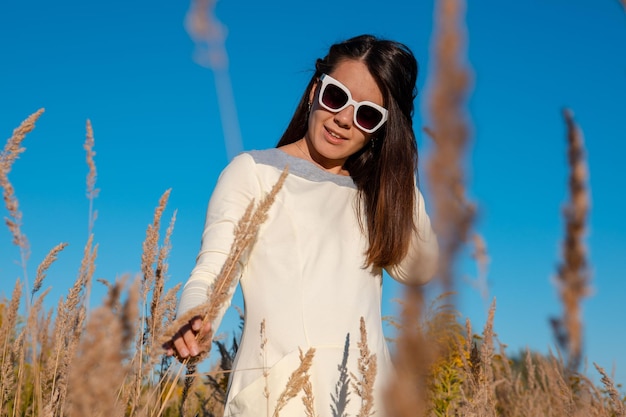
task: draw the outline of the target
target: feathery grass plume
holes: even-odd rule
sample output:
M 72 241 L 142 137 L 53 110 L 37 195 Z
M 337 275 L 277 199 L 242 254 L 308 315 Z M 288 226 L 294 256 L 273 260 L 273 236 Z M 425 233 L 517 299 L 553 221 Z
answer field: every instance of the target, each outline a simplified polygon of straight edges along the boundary
M 594 362 L 593 364 L 596 369 L 602 376 L 601 382 L 602 382 L 608 394 L 612 411 L 615 416 L 622 417 L 626 417 L 626 406 L 625 402 L 621 398 L 620 394 L 617 390 L 613 381 L 608 375 L 604 369 Z
M 14 373 L 11 347 L 16 337 L 16 327 L 19 305 L 22 294 L 22 284 L 20 280 L 16 280 L 11 299 L 3 315 L 0 324 L 0 336 L 2 339 L 2 348 L 0 360 L 0 409 L 7 409 L 8 403 L 12 397 L 15 391 L 15 377 Z
M 137 308 L 139 288 L 138 281 L 135 280 L 121 309 L 118 309 L 125 280 L 114 285 L 103 305 L 92 312 L 87 323 L 69 373 L 69 385 L 66 415 L 70 417 L 77 416 L 98 416 L 107 417 L 124 416 L 127 404 L 120 401 L 118 391 L 123 384 L 129 367 L 128 351 L 135 333 L 138 312 Z
M 60 243 L 52 249 L 50 251 L 45 257 L 39 266 L 37 272 L 36 278 L 34 282 L 33 288 L 31 292 L 31 298 L 38 291 L 39 291 L 46 276 L 47 271 L 53 263 L 57 260 L 57 255 L 69 244 L 65 243 Z
M 88 236 L 93 235 L 93 229 L 97 214 L 93 207 L 95 199 L 100 191 L 95 186 L 97 175 L 96 167 L 94 158 L 96 154 L 93 148 L 94 148 L 95 143 L 92 126 L 90 120 L 87 118 L 86 125 L 86 137 L 83 147 L 86 152 L 86 160 L 88 168 L 88 173 L 86 179 L 87 190 L 86 195 L 89 202 L 88 217 Z M 85 290 L 85 309 L 89 310 L 89 305 L 91 293 L 91 282 L 87 282 Z
M 149 291 L 152 287 L 156 276 L 154 266 L 157 261 L 160 223 L 162 215 L 166 207 L 171 192 L 168 188 L 160 198 L 158 205 L 155 210 L 152 224 L 148 225 L 146 232 L 146 237 L 143 243 L 143 248 L 141 262 L 141 268 L 143 276 L 141 297 L 145 300 Z
M 50 379 L 49 383 L 51 387 L 44 402 L 51 404 L 51 410 L 63 410 L 67 392 L 67 379 L 71 362 L 78 344 L 86 316 L 86 290 L 89 286 L 93 277 L 98 245 L 93 245 L 93 235 L 90 235 L 84 250 L 77 278 L 64 301 L 60 302 L 57 313 L 54 332 L 55 338 L 53 344 L 53 358 L 45 372 Z
M 314 404 L 315 400 L 312 385 L 310 381 L 310 375 L 307 374 L 302 388 L 304 394 L 302 398 L 303 403 L 305 408 L 305 417 L 319 417 L 315 410 Z
M 22 143 L 26 135 L 34 129 L 35 123 L 44 111 L 43 108 L 32 114 L 26 119 L 14 130 L 12 135 L 7 141 L 4 148 L 0 154 L 0 185 L 3 189 L 3 199 L 10 217 L 5 217 L 5 221 L 13 237 L 13 244 L 19 247 L 22 267 L 24 276 L 26 293 L 28 293 L 28 278 L 26 264 L 30 254 L 30 249 L 28 241 L 25 234 L 21 231 L 22 221 L 22 214 L 19 208 L 19 204 L 13 187 L 7 176 L 10 172 L 15 161 L 26 149 L 22 147 Z M 28 309 L 28 297 L 26 300 Z
M 474 382 L 472 389 L 472 400 L 465 405 L 462 415 L 471 415 L 484 417 L 497 416 L 495 389 L 495 384 L 493 371 L 494 341 L 493 323 L 495 314 L 495 298 L 488 312 L 488 317 L 483 332 L 482 343 L 480 347 L 480 366 L 478 370 L 478 377 Z
M 254 198 L 249 204 L 234 230 L 234 239 L 229 254 L 214 283 L 208 290 L 208 298 L 206 302 L 189 310 L 175 320 L 164 335 L 162 341 L 164 343 L 171 339 L 178 330 L 192 318 L 198 316 L 203 317 L 203 325 L 214 320 L 228 298 L 229 291 L 233 285 L 239 262 L 241 257 L 254 241 L 260 226 L 264 222 L 277 194 L 280 190 L 288 173 L 288 168 L 286 167 L 269 193 L 267 193 L 256 208 Z M 198 338 L 200 346 L 205 351 L 194 360 L 199 363 L 208 353 L 212 337 L 211 333 Z
M 300 352 L 300 365 L 291 374 L 283 391 L 278 398 L 276 406 L 272 417 L 279 417 L 281 411 L 287 404 L 291 400 L 301 391 L 309 379 L 308 370 L 310 369 L 315 353 L 315 348 L 309 348 L 304 356 L 301 349 Z
M 162 244 L 158 251 L 154 281 L 150 306 L 150 312 L 147 323 L 150 339 L 147 344 L 148 354 L 152 357 L 159 353 L 162 353 L 160 349 L 154 349 L 154 353 L 151 348 L 157 346 L 156 341 L 160 340 L 163 330 L 164 332 L 166 308 L 165 301 L 163 292 L 168 269 L 167 259 L 171 249 L 171 236 L 173 232 L 177 212 L 174 211 L 168 227 Z M 154 363 L 154 361 L 149 362 Z
M 46 295 L 51 291 L 49 287 L 35 300 L 28 312 L 25 330 L 25 352 L 30 354 L 29 370 L 27 383 L 32 384 L 32 391 L 28 393 L 27 402 L 29 402 L 36 415 L 41 415 L 44 406 L 43 402 L 42 373 L 41 369 L 42 365 L 41 357 L 43 353 L 42 347 L 39 343 L 39 334 L 48 331 L 47 327 L 39 329 L 38 325 L 40 321 L 43 303 Z
M 175 320 L 177 303 L 177 294 L 179 290 L 183 283 L 178 283 L 168 290 L 163 297 L 161 305 L 163 309 L 163 315 L 165 323 L 164 328 L 166 328 Z
M 26 329 L 22 329 L 18 335 L 12 347 L 12 359 L 15 363 L 16 371 L 15 390 L 13 394 L 13 415 L 17 417 L 22 405 L 22 394 L 25 376 L 24 375 L 26 371 L 25 360 L 25 355 L 26 351 L 25 347 Z
M 46 314 L 42 316 L 37 326 L 38 331 L 37 333 L 38 341 L 40 348 L 39 370 L 40 374 L 40 382 L 42 390 L 42 401 L 45 390 L 48 388 L 47 382 L 50 380 L 47 377 L 46 370 L 48 369 L 51 358 L 53 336 L 51 332 L 53 328 L 52 324 L 54 311 L 53 309 L 49 309 Z
M 487 303 L 489 294 L 489 287 L 487 279 L 490 260 L 485 240 L 479 233 L 473 233 L 471 238 L 473 245 L 472 257 L 476 262 L 478 271 L 478 275 L 476 279 L 470 282 L 470 284 L 477 288 L 484 302 Z
M 385 408 L 389 417 L 406 417 L 425 416 L 428 408 L 427 399 L 427 379 L 430 367 L 434 361 L 434 355 L 433 346 L 425 337 L 420 321 L 422 314 L 424 299 L 422 288 L 418 286 L 407 286 L 404 290 L 404 300 L 402 304 L 401 319 L 401 330 L 396 342 L 397 350 L 395 357 L 395 362 L 397 370 L 396 375 L 387 385 L 385 392 Z
M 367 332 L 364 318 L 360 317 L 360 339 L 358 343 L 360 354 L 358 360 L 358 369 L 360 374 L 360 378 L 351 372 L 352 381 L 352 385 L 356 393 L 361 399 L 361 406 L 357 417 L 370 417 L 374 412 L 373 408 L 374 402 L 373 391 L 377 370 L 377 365 L 376 354 L 371 354 L 367 342 Z
M 434 224 L 440 246 L 439 274 L 445 291 L 451 291 L 453 287 L 453 273 L 455 256 L 468 237 L 475 211 L 474 207 L 465 197 L 465 181 L 463 169 L 465 153 L 468 143 L 469 130 L 465 107 L 470 76 L 469 69 L 464 61 L 466 32 L 463 22 L 465 3 L 461 0 L 438 0 L 436 4 L 435 21 L 435 35 L 431 45 L 434 70 L 430 88 L 429 105 L 432 130 L 427 130 L 434 143 L 433 151 L 427 162 L 427 176 L 432 193 Z
M 94 223 L 97 217 L 97 211 L 93 211 L 93 203 L 100 191 L 95 186 L 97 176 L 97 172 L 94 158 L 96 154 L 93 148 L 95 143 L 91 121 L 87 119 L 86 124 L 86 139 L 83 146 L 86 152 L 86 159 L 88 167 L 88 172 L 86 181 L 87 185 L 87 197 L 89 201 L 89 209 L 88 230 L 90 235 L 92 232 Z
M 562 359 L 551 355 L 541 368 L 544 381 L 546 381 L 548 388 L 545 390 L 551 394 L 549 408 L 554 411 L 554 415 L 558 416 L 565 415 L 574 415 L 576 408 L 574 395 L 565 375 L 563 362 Z
M 566 109 L 563 113 L 567 128 L 568 154 L 568 164 L 570 168 L 569 185 L 570 198 L 568 203 L 562 212 L 565 219 L 565 236 L 563 244 L 563 260 L 558 269 L 557 280 L 560 295 L 563 305 L 563 316 L 559 319 L 552 319 L 555 336 L 561 347 L 566 350 L 568 357 L 568 368 L 573 371 L 579 368 L 582 352 L 582 330 L 581 307 L 582 299 L 589 294 L 590 273 L 587 264 L 587 253 L 584 242 L 586 230 L 586 221 L 590 204 L 590 200 L 587 182 L 588 176 L 584 152 L 583 136 L 570 111 Z
M 256 238 L 259 229 L 266 219 L 269 211 L 288 174 L 288 167 L 285 167 L 279 178 L 270 191 L 264 197 L 256 208 L 254 199 L 251 200 L 243 215 L 239 220 L 234 230 L 234 239 L 227 257 L 213 285 L 209 287 L 207 294 L 208 298 L 206 302 L 189 310 L 175 320 L 164 334 L 160 344 L 164 344 L 169 341 L 184 324 L 188 323 L 190 319 L 197 316 L 202 317 L 202 328 L 206 323 L 213 322 L 227 300 L 232 286 L 236 283 L 235 279 L 241 257 L 250 247 Z M 197 364 L 207 356 L 210 350 L 213 330 L 207 334 L 197 333 L 196 337 L 201 353 L 195 357 L 181 361 L 186 365 L 187 369 L 181 408 L 183 407 L 196 372 Z
M 142 244 L 141 266 L 142 276 L 140 295 L 141 313 L 140 335 L 136 340 L 136 344 L 132 365 L 133 382 L 126 393 L 132 415 L 140 405 L 141 393 L 145 379 L 149 374 L 159 355 L 156 351 L 151 351 L 159 337 L 156 332 L 160 332 L 162 324 L 164 308 L 161 304 L 162 291 L 164 286 L 164 276 L 168 267 L 165 260 L 170 248 L 169 240 L 173 229 L 175 214 L 169 226 L 163 250 L 159 248 L 159 232 L 161 225 L 161 220 L 171 193 L 171 188 L 162 194 L 154 211 L 152 223 L 148 225 L 145 238 Z M 151 292 L 153 298 L 150 302 L 150 312 L 148 312 L 148 297 Z

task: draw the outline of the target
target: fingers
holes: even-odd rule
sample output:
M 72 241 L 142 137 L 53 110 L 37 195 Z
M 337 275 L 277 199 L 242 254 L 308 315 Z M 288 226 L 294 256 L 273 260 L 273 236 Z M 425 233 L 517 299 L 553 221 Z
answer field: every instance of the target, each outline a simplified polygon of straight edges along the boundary
M 197 356 L 200 352 L 199 346 L 196 340 L 196 336 L 199 332 L 203 335 L 210 332 L 211 326 L 209 322 L 202 326 L 202 319 L 199 317 L 194 317 L 190 322 L 182 326 L 176 334 L 164 346 L 167 355 L 171 356 L 177 353 L 179 358 L 183 359 L 192 356 Z
M 211 323 L 209 322 L 205 323 L 204 327 L 202 329 L 202 319 L 199 317 L 195 317 L 197 318 L 192 319 L 192 330 L 195 332 L 200 332 L 202 336 L 203 335 L 209 333 L 211 329 Z

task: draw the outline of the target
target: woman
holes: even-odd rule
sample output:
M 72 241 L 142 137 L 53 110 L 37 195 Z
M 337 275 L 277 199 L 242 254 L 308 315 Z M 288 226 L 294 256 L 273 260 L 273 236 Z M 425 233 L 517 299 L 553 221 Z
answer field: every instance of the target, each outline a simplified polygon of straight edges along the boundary
M 367 347 L 376 357 L 377 371 L 374 378 L 374 415 L 381 416 L 385 409 L 380 396 L 392 367 L 381 324 L 381 289 L 383 268 L 395 279 L 408 284 L 423 284 L 433 276 L 436 265 L 437 246 L 420 192 L 416 189 L 417 149 L 412 125 L 413 103 L 416 92 L 417 62 L 408 48 L 400 43 L 363 35 L 332 46 L 327 56 L 316 61 L 316 69 L 290 123 L 275 149 L 244 153 L 236 157 L 222 173 L 210 201 L 200 254 L 182 295 L 178 315 L 206 300 L 206 291 L 223 264 L 233 239 L 233 228 L 253 197 L 257 202 L 275 184 L 286 165 L 290 171 L 252 248 L 242 262 L 240 281 L 245 302 L 245 326 L 230 382 L 225 416 L 258 416 L 272 413 L 290 375 L 300 365 L 299 352 L 315 347 L 315 355 L 309 371 L 316 413 L 320 416 L 356 416 L 363 402 L 352 386 L 361 378 L 358 368 L 361 317 L 367 332 Z M 171 342 L 169 353 L 185 357 L 199 354 L 194 334 L 218 328 L 221 317 L 202 330 L 198 318 L 185 325 Z M 293 398 L 280 412 L 281 416 L 305 416 L 302 401 Z

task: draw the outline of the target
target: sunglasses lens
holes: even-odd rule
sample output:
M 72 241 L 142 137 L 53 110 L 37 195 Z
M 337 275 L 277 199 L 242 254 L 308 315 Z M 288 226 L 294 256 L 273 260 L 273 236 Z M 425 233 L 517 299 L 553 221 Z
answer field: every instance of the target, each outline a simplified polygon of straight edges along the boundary
M 356 119 L 358 123 L 361 127 L 369 130 L 375 128 L 379 123 L 383 117 L 382 113 L 378 110 L 368 105 L 360 106 L 356 115 Z
M 339 109 L 345 105 L 348 100 L 347 94 L 340 88 L 332 84 L 328 84 L 324 90 L 322 97 L 322 101 L 324 105 L 334 110 Z

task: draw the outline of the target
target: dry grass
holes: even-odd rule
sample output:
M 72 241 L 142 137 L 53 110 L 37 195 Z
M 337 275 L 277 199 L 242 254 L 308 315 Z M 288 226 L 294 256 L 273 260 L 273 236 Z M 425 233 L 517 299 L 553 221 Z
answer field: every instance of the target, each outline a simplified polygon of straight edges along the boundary
M 30 254 L 30 249 L 28 240 L 21 228 L 22 224 L 22 214 L 19 208 L 19 204 L 12 185 L 8 178 L 10 172 L 13 164 L 25 150 L 22 143 L 28 133 L 34 129 L 36 122 L 43 113 L 45 109 L 41 109 L 31 115 L 20 124 L 13 132 L 12 136 L 8 139 L 0 156 L 0 186 L 3 190 L 3 199 L 9 215 L 5 221 L 13 237 L 13 244 L 17 246 L 20 250 L 21 264 L 24 275 L 23 277 L 25 284 L 26 291 L 28 292 L 28 278 L 26 265 Z
M 305 355 L 300 350 L 300 365 L 292 373 L 289 378 L 283 391 L 279 396 L 272 417 L 279 417 L 281 411 L 287 404 L 291 400 L 303 389 L 310 384 L 308 371 L 312 364 L 315 353 L 315 348 L 309 348 Z
M 160 355 L 164 329 L 172 324 L 177 286 L 165 292 L 165 280 L 175 213 L 162 239 L 159 234 L 170 191 L 161 198 L 146 233 L 142 263 L 142 277 L 125 290 L 124 282 L 106 283 L 110 291 L 103 305 L 88 314 L 85 297 L 94 273 L 97 245 L 90 234 L 76 280 L 55 311 L 44 311 L 46 291 L 42 292 L 47 272 L 66 245 L 62 243 L 53 248 L 40 264 L 32 291 L 24 294 L 22 281 L 17 279 L 11 299 L 0 303 L 0 396 L 1 416 L 27 415 L 40 416 L 81 415 L 124 416 L 160 416 L 177 415 L 183 403 L 183 385 L 176 376 L 182 370 Z M 527 353 L 522 357 L 509 357 L 501 345 L 498 351 L 493 328 L 495 305 L 491 308 L 488 322 L 481 336 L 473 334 L 470 322 L 464 328 L 457 323 L 458 316 L 451 303 L 423 308 L 423 295 L 419 287 L 407 288 L 397 344 L 398 373 L 386 392 L 388 415 L 467 416 L 526 416 L 547 415 L 624 416 L 624 401 L 615 384 L 601 368 L 602 386 L 598 387 L 585 376 L 566 366 L 558 356 Z M 359 416 L 373 415 L 372 391 L 376 372 L 376 359 L 367 346 L 367 329 L 362 325 L 359 345 L 358 375 L 345 373 L 345 382 L 352 379 L 352 392 L 335 392 L 337 411 L 344 410 L 349 401 L 361 401 Z M 189 387 L 191 396 L 184 409 L 187 414 L 222 415 L 224 398 L 223 386 L 208 387 L 201 383 L 230 370 L 231 358 L 207 376 L 194 372 Z M 269 403 L 265 413 L 278 415 L 286 404 L 301 394 L 305 416 L 316 416 L 314 390 L 308 375 L 315 351 L 309 350 L 279 396 L 275 408 Z M 239 237 L 222 273 L 226 277 L 236 269 L 238 256 L 250 246 L 280 186 L 280 181 L 255 210 L 251 207 L 237 230 Z M 26 317 L 20 321 L 18 313 L 22 295 L 31 302 Z M 227 280 L 214 289 L 215 304 L 223 300 Z M 486 251 L 479 240 L 476 248 L 477 258 L 486 258 Z M 580 174 L 580 161 L 572 164 L 574 172 Z M 230 355 L 223 346 L 219 349 L 223 356 Z M 580 246 L 572 245 L 576 254 Z
M 233 287 L 238 282 L 234 279 L 238 274 L 241 256 L 250 249 L 256 238 L 259 228 L 264 222 L 277 194 L 281 188 L 288 173 L 288 168 L 285 168 L 276 183 L 256 207 L 253 199 L 249 204 L 234 230 L 234 239 L 229 253 L 220 272 L 212 285 L 208 290 L 206 302 L 195 307 L 186 312 L 175 320 L 161 338 L 160 346 L 172 339 L 173 335 L 185 324 L 189 322 L 192 318 L 197 316 L 202 317 L 202 328 L 207 323 L 213 322 L 227 301 Z M 210 350 L 213 335 L 211 331 L 207 334 L 198 333 L 196 337 L 201 353 L 194 357 L 181 360 L 187 368 L 187 374 L 184 387 L 181 407 L 185 404 L 190 388 L 194 381 L 198 363 L 206 358 Z M 185 414 L 183 409 L 181 413 Z
M 361 406 L 357 417 L 368 417 L 374 414 L 374 385 L 377 373 L 377 364 L 376 355 L 370 352 L 367 342 L 367 331 L 363 316 L 360 319 L 360 339 L 358 343 L 360 354 L 358 360 L 358 369 L 360 377 L 351 372 L 352 384 L 355 393 L 361 400 Z
M 582 299 L 588 295 L 590 275 L 587 265 L 586 252 L 584 241 L 586 230 L 586 223 L 590 202 L 587 180 L 587 170 L 585 158 L 582 132 L 576 124 L 570 111 L 565 109 L 564 116 L 567 128 L 568 160 L 570 169 L 569 184 L 570 199 L 563 212 L 565 220 L 565 236 L 563 244 L 563 261 L 559 268 L 557 276 L 560 295 L 564 309 L 562 319 L 552 319 L 554 329 L 558 342 L 568 355 L 568 365 L 570 369 L 577 369 L 581 361 L 582 349 L 582 336 L 581 305 Z
M 474 207 L 466 199 L 464 166 L 469 138 L 469 126 L 465 108 L 469 89 L 470 71 L 465 61 L 465 49 L 466 37 L 464 23 L 465 3 L 461 0 L 440 0 L 436 2 L 435 24 L 431 58 L 434 74 L 430 82 L 428 103 L 432 127 L 426 130 L 433 140 L 433 149 L 427 164 L 427 178 L 432 193 L 433 223 L 440 245 L 440 261 L 438 274 L 446 292 L 453 288 L 454 266 L 457 253 L 468 238 L 474 215 Z
M 97 196 L 94 134 L 89 120 L 86 127 L 87 196 L 89 203 L 88 237 L 76 281 L 55 309 L 45 310 L 45 277 L 67 244 L 54 246 L 38 267 L 33 289 L 28 290 L 29 243 L 22 231 L 22 217 L 15 191 L 7 175 L 23 150 L 22 142 L 44 110 L 40 110 L 26 119 L 11 135 L 0 157 L 0 182 L 8 215 L 6 222 L 21 258 L 24 277 L 17 279 L 10 300 L 0 300 L 0 416 L 126 416 L 223 415 L 227 375 L 231 371 L 236 342 L 230 350 L 217 342 L 223 361 L 206 374 L 197 372 L 197 360 L 189 364 L 184 382 L 179 378 L 183 368 L 162 355 L 161 345 L 181 323 L 174 321 L 177 285 L 166 291 L 167 263 L 176 215 L 175 211 L 162 238 L 160 234 L 170 192 L 164 192 L 147 229 L 141 262 L 141 277 L 112 283 L 102 280 L 109 291 L 101 306 L 89 312 L 87 302 L 98 250 L 92 231 L 97 216 L 93 206 Z M 563 317 L 555 321 L 555 332 L 564 353 L 541 355 L 528 351 L 512 356 L 497 339 L 494 330 L 495 300 L 481 334 L 475 334 L 468 319 L 462 327 L 450 296 L 442 296 L 427 308 L 421 287 L 406 287 L 396 345 L 397 373 L 384 391 L 386 416 L 477 416 L 587 416 L 610 417 L 626 416 L 626 401 L 615 382 L 596 364 L 601 383 L 597 384 L 578 371 L 583 343 L 581 303 L 588 291 L 589 277 L 584 240 L 589 198 L 582 135 L 569 112 L 564 113 L 568 134 L 570 175 L 570 200 L 564 212 L 565 222 L 563 261 L 558 270 L 559 289 L 563 305 Z M 434 151 L 427 169 L 433 195 L 434 222 L 442 244 L 440 275 L 446 288 L 451 289 L 455 280 L 454 264 L 460 250 L 472 238 L 479 271 L 478 284 L 484 291 L 489 260 L 484 240 L 471 231 L 474 209 L 465 196 L 464 162 L 467 157 L 469 123 L 464 109 L 469 83 L 469 70 L 464 61 L 465 30 L 462 21 L 464 5 L 460 0 L 438 0 L 436 34 L 433 46 L 435 71 L 430 98 Z M 181 318 L 182 322 L 197 314 L 212 321 L 230 291 L 241 254 L 250 249 L 287 172 L 255 209 L 253 201 L 237 227 L 233 248 L 206 303 Z M 339 367 L 340 379 L 331 396 L 335 415 L 345 417 L 349 401 L 361 401 L 358 416 L 371 416 L 384 405 L 373 402 L 377 363 L 367 344 L 367 331 L 362 321 L 356 374 L 348 372 L 346 359 Z M 266 416 L 277 415 L 300 394 L 306 417 L 322 416 L 327 410 L 315 410 L 314 388 L 309 375 L 316 351 L 312 348 L 300 356 L 300 362 L 274 404 L 269 404 L 270 393 L 266 383 Z M 196 13 L 208 14 L 214 2 L 198 1 Z M 265 355 L 267 340 L 262 322 L 260 354 Z M 212 334 L 200 341 L 208 353 Z M 24 317 L 19 315 L 22 296 L 25 301 Z M 265 361 L 263 376 L 267 379 L 270 372 Z M 210 30 L 206 25 L 194 29 Z

